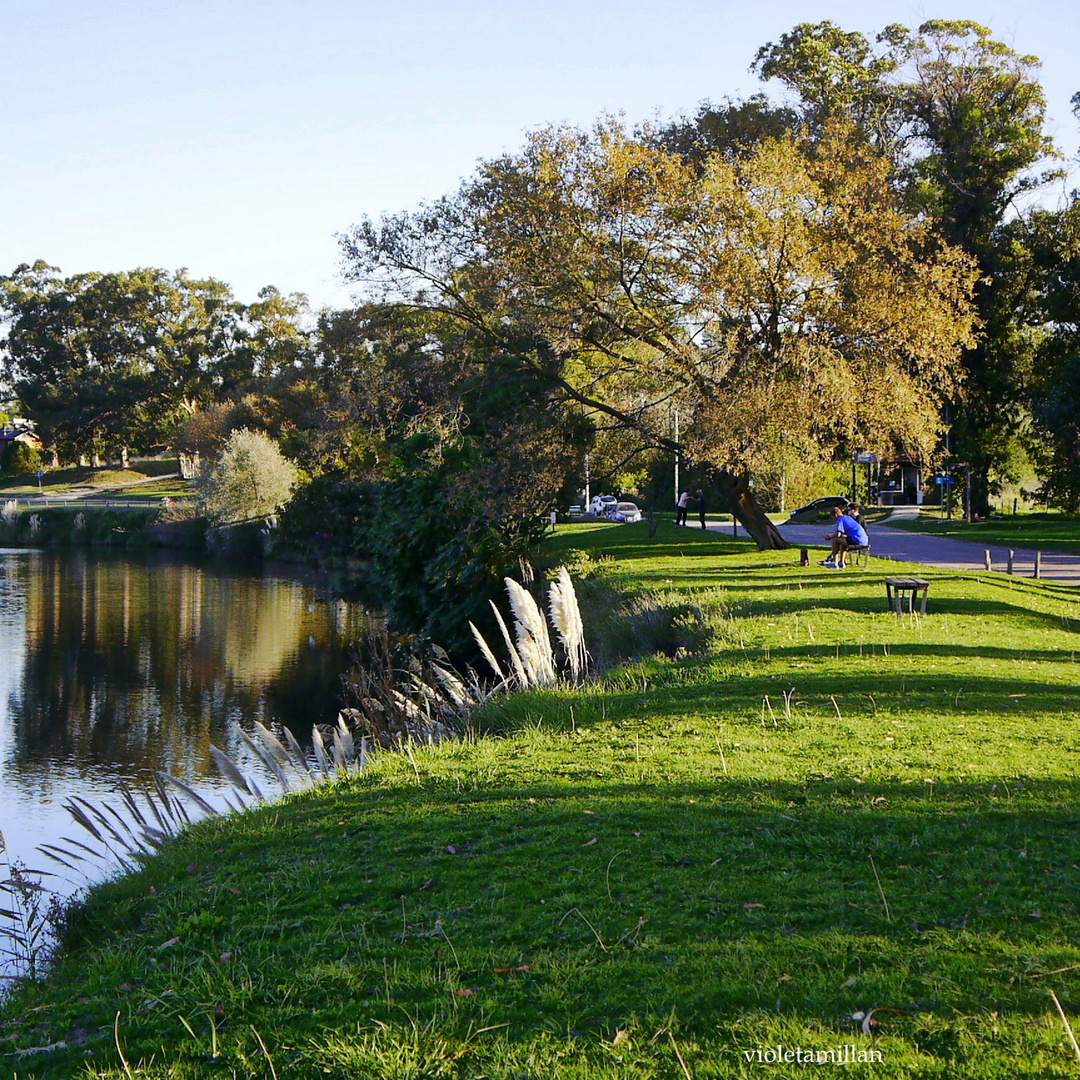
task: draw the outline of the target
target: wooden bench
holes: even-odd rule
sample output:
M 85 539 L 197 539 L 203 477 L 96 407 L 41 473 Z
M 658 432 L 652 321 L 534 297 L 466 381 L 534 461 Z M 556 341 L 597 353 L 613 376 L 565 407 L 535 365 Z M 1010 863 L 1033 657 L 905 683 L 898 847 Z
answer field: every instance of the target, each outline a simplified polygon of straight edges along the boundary
M 860 559 L 864 560 L 864 565 L 868 566 L 871 550 L 871 546 L 868 542 L 866 545 L 858 546 L 848 546 L 846 550 L 848 554 L 854 556 L 854 565 L 860 565 Z
M 894 611 L 898 617 L 903 613 L 903 599 L 907 595 L 907 612 L 914 615 L 915 604 L 918 594 L 922 594 L 919 616 L 925 616 L 926 610 L 929 582 L 922 579 L 907 577 L 891 577 L 885 579 L 889 609 Z

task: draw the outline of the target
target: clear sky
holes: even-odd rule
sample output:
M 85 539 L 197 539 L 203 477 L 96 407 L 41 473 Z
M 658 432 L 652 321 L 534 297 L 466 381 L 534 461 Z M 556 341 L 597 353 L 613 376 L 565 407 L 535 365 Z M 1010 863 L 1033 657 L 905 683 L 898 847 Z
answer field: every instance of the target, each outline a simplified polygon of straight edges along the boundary
M 766 4 L 746 0 L 548 0 L 458 0 L 457 4 L 406 0 L 169 0 L 0 0 L 0 275 L 40 257 L 70 273 L 155 266 L 221 278 L 247 301 L 265 284 L 307 293 L 315 304 L 344 304 L 334 235 L 364 217 L 401 210 L 452 190 L 479 160 L 519 146 L 523 131 L 557 120 L 587 125 L 604 111 L 624 111 L 631 121 L 692 111 L 701 100 L 745 96 L 761 88 L 747 69 L 757 48 L 800 22 L 827 19 L 871 36 L 891 22 L 915 25 L 929 17 L 976 19 L 1019 51 L 1041 57 L 1052 135 L 1074 161 L 1080 137 L 1068 100 L 1080 87 L 1080 20 L 1074 0 L 967 0 L 920 7 L 890 0 L 775 0 Z

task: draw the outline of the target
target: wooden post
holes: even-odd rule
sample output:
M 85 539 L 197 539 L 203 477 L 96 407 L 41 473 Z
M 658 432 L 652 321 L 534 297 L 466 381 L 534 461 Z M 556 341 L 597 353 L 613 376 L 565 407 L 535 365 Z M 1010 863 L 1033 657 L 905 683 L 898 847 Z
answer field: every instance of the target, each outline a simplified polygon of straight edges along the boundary
M 1008 549 L 1007 573 L 1012 576 L 1014 572 L 1014 549 Z
M 1041 576 L 1041 558 L 1042 554 L 1041 551 L 1036 551 L 1035 556 L 1033 577 L 1038 580 Z
M 985 568 L 988 572 L 992 570 L 992 562 L 990 549 L 984 549 L 984 560 Z

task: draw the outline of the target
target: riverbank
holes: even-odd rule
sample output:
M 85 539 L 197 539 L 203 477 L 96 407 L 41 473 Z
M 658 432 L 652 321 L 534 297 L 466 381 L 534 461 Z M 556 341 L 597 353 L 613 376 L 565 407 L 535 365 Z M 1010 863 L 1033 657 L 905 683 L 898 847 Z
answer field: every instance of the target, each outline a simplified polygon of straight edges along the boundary
M 228 820 L 202 823 L 134 874 L 99 888 L 72 918 L 67 951 L 43 984 L 21 988 L 0 1013 L 0 1046 L 20 1078 L 125 1075 L 155 1077 L 277 1076 L 555 1078 L 754 1076 L 757 1050 L 880 1051 L 874 1075 L 893 1077 L 1066 1077 L 1076 1069 L 1048 990 L 1075 1016 L 1080 1009 L 1080 870 L 1075 866 L 1078 606 L 1074 589 L 919 568 L 931 582 L 928 616 L 922 623 L 886 613 L 882 570 L 835 572 L 798 566 L 798 551 L 756 553 L 711 533 L 643 525 L 561 527 L 548 548 L 592 575 L 581 590 L 587 606 L 635 591 L 621 648 L 646 651 L 658 642 L 675 655 L 627 663 L 590 688 L 520 694 L 489 707 L 467 741 L 377 757 L 363 776 Z M 769 1076 L 806 1076 L 804 1063 L 770 1063 Z M 879 1011 L 873 1043 L 854 1014 Z M 841 1066 L 821 1065 L 815 1075 L 840 1075 Z

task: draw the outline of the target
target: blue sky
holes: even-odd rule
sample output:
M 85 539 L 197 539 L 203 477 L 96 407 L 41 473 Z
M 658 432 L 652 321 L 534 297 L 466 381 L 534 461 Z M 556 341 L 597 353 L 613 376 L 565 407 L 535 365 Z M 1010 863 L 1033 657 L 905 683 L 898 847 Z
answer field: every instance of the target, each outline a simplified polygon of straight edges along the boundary
M 1041 56 L 1052 134 L 1074 160 L 1080 139 L 1068 98 L 1080 88 L 1080 22 L 1074 5 L 1048 0 L 930 5 L 849 0 L 755 3 L 724 0 L 668 2 L 423 2 L 195 0 L 0 0 L 0 275 L 41 257 L 68 273 L 156 266 L 224 279 L 247 301 L 265 284 L 308 293 L 314 303 L 344 304 L 334 236 L 364 216 L 401 210 L 454 189 L 479 160 L 519 146 L 523 132 L 553 120 L 587 124 L 603 112 L 623 110 L 631 121 L 692 111 L 700 100 L 752 94 L 760 86 L 747 69 L 757 48 L 802 21 L 829 20 L 871 36 L 892 21 L 915 25 L 928 17 L 975 18 L 1019 51 Z

